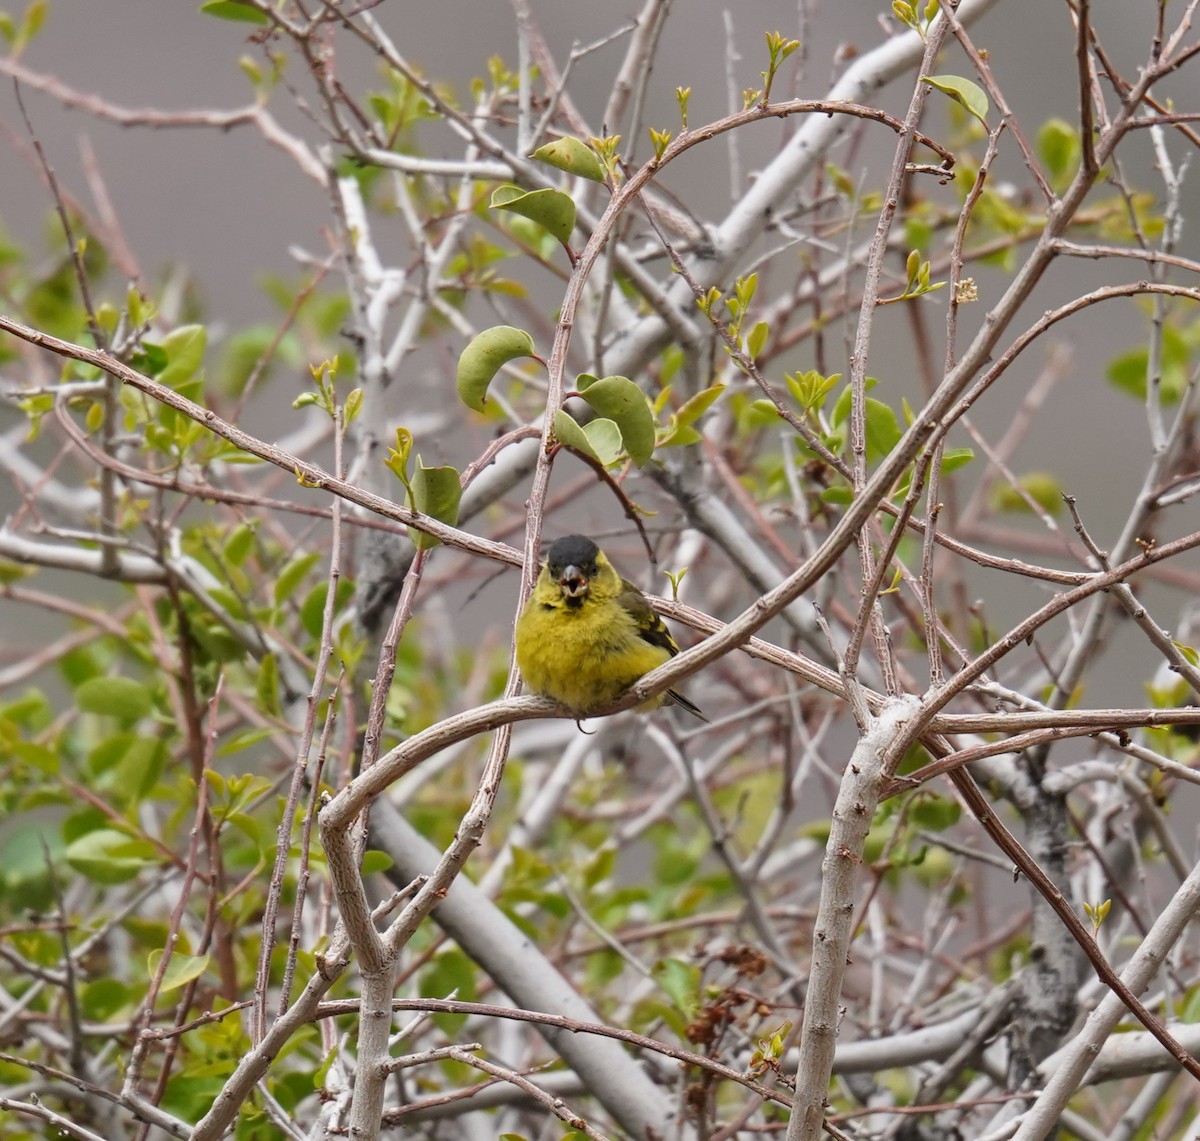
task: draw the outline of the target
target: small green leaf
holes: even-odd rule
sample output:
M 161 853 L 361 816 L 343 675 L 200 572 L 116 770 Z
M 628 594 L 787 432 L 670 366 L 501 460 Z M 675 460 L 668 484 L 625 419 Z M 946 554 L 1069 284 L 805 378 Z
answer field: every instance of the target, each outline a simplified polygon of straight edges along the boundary
M 200 11 L 209 15 L 225 20 L 265 25 L 269 23 L 269 18 L 260 10 L 238 0 L 206 0 L 201 4 Z
M 44 24 L 47 12 L 47 5 L 46 0 L 32 0 L 23 14 L 20 26 L 12 39 L 12 55 L 17 58 L 23 53 L 25 48 L 38 33 Z
M 695 965 L 676 958 L 664 958 L 654 964 L 651 973 L 654 980 L 675 1005 L 690 1018 L 695 1016 L 699 1006 L 698 995 L 700 980 L 700 971 Z
M 301 622 L 307 632 L 314 638 L 319 637 L 322 631 L 325 604 L 328 592 L 328 580 L 321 580 L 311 589 L 301 604 L 300 611 Z M 335 616 L 354 595 L 354 584 L 345 578 L 340 578 L 338 582 L 335 595 L 334 606 Z
M 119 676 L 97 676 L 82 682 L 75 691 L 75 700 L 78 708 L 85 712 L 110 715 L 128 723 L 149 715 L 152 708 L 151 696 L 146 686 L 130 678 Z
M 279 682 L 278 661 L 275 654 L 271 653 L 263 656 L 259 663 L 255 688 L 259 709 L 275 717 L 282 712 L 279 697 Z
M 759 321 L 753 327 L 747 338 L 746 345 L 747 352 L 752 359 L 757 359 L 765 346 L 769 333 L 769 324 L 765 321 Z
M 954 826 L 961 817 L 961 808 L 957 802 L 947 797 L 935 794 L 923 794 L 914 799 L 909 809 L 911 821 L 918 827 L 931 831 L 940 832 Z
M 968 447 L 958 449 L 948 449 L 943 453 L 940 468 L 940 474 L 948 474 L 965 466 L 974 459 L 974 451 Z
M 562 244 L 566 246 L 574 229 L 576 212 L 574 203 L 568 195 L 554 189 L 543 189 L 527 193 L 514 186 L 501 186 L 493 192 L 490 204 L 493 209 L 508 210 L 527 218 L 542 226 Z
M 161 990 L 165 992 L 176 989 L 197 978 L 206 970 L 209 962 L 209 955 L 192 956 L 175 952 L 171 957 L 163 976 Z M 149 977 L 153 977 L 158 971 L 164 952 L 158 948 L 148 955 L 148 967 Z
M 535 150 L 530 157 L 567 173 L 603 183 L 605 179 L 604 168 L 593 151 L 579 139 L 569 136 L 565 136 Z
M 203 325 L 185 325 L 173 330 L 162 339 L 161 346 L 167 357 L 167 365 L 158 376 L 159 382 L 172 387 L 176 387 L 194 376 L 201 366 L 207 342 L 207 331 Z
M 321 556 L 319 552 L 311 552 L 292 558 L 283 566 L 276 577 L 273 589 L 274 600 L 277 605 L 289 599 Z
M 725 390 L 726 384 L 720 383 L 711 386 L 694 395 L 685 402 L 675 415 L 677 424 L 682 425 L 692 425 L 712 406 Z
M 1049 515 L 1057 515 L 1063 508 L 1061 483 L 1052 475 L 1045 472 L 1033 472 L 1020 476 L 1019 484 L 1025 495 L 1006 483 L 994 485 L 991 492 L 991 504 L 995 510 L 1029 514 L 1032 510 L 1027 500 L 1031 500 Z
M 100 828 L 90 831 L 82 835 L 67 846 L 65 856 L 71 867 L 93 881 L 104 884 L 117 884 L 126 882 L 133 878 L 145 867 L 154 862 L 155 850 L 149 842 L 136 840 L 115 829 Z
M 594 453 L 605 467 L 613 466 L 620 461 L 625 452 L 621 431 L 615 422 L 606 418 L 597 418 L 588 423 L 583 429 Z
M 819 497 L 822 502 L 842 506 L 847 506 L 853 502 L 854 498 L 853 488 L 843 485 L 836 485 L 825 489 L 821 492 Z
M 583 870 L 583 881 L 589 890 L 595 889 L 611 877 L 616 864 L 617 848 L 615 844 L 607 843 L 598 849 L 586 860 Z
M 962 77 L 951 75 L 924 77 L 923 81 L 951 97 L 987 128 L 986 118 L 989 108 L 989 100 L 983 89 L 973 82 Z
M 1200 1020 L 1200 986 L 1194 985 L 1187 990 L 1183 1000 L 1178 1009 L 1178 1018 L 1185 1023 L 1194 1023 Z
M 576 421 L 562 408 L 555 412 L 553 423 L 554 438 L 561 444 L 596 460 L 600 462 L 600 457 L 596 452 L 584 431 Z
M 396 441 L 395 446 L 389 450 L 389 454 L 385 462 L 405 487 L 411 497 L 412 492 L 408 472 L 408 464 L 414 440 L 412 433 L 407 428 L 399 427 L 395 431 Z
M 836 373 L 826 377 L 814 370 L 810 370 L 804 373 L 793 375 L 785 373 L 785 380 L 794 398 L 805 412 L 812 413 L 822 408 L 826 397 L 841 379 L 841 374 Z
M 256 536 L 256 526 L 250 523 L 242 523 L 236 527 L 224 544 L 223 553 L 226 559 L 235 566 L 241 566 L 253 549 Z
M 366 876 L 385 872 L 394 865 L 394 860 L 388 853 L 378 850 L 368 850 L 364 852 L 360 867 L 360 874 Z
M 1187 386 L 1190 370 L 1190 352 L 1187 342 L 1177 329 L 1167 324 L 1162 330 L 1161 367 L 1159 386 L 1159 397 L 1164 404 L 1172 405 L 1178 402 Z M 1115 358 L 1106 369 L 1106 375 L 1113 385 L 1143 402 L 1146 398 L 1149 361 L 1148 351 L 1144 347 L 1134 349 Z
M 457 525 L 459 504 L 462 491 L 459 473 L 451 466 L 425 467 L 418 456 L 417 467 L 412 480 L 411 491 L 411 502 L 414 510 L 452 526 Z M 410 537 L 418 549 L 429 549 L 439 544 L 442 540 L 409 527 Z
M 677 447 L 688 446 L 698 443 L 703 440 L 702 434 L 689 425 L 676 423 L 668 432 L 658 446 L 663 447 Z
M 490 328 L 478 334 L 463 350 L 459 359 L 457 373 L 457 388 L 459 396 L 468 407 L 483 412 L 489 386 L 499 369 L 511 359 L 534 356 L 534 344 L 531 336 L 523 330 L 502 325 Z
M 869 458 L 880 459 L 890 453 L 902 436 L 895 413 L 888 405 L 868 396 L 865 407 L 866 437 Z
M 588 376 L 586 385 L 580 384 L 581 396 L 598 415 L 613 420 L 618 427 L 625 449 L 638 467 L 642 467 L 652 456 L 655 443 L 655 428 L 653 414 L 646 396 L 634 382 L 624 376 L 612 376 L 597 380 Z
M 726 384 L 719 383 L 711 386 L 694 395 L 682 405 L 677 414 L 678 421 L 683 424 L 692 424 L 712 406 L 725 390 Z
M 1200 665 L 1200 653 L 1194 648 L 1178 641 L 1173 641 L 1173 644 L 1176 648 L 1193 667 Z
M 1037 138 L 1037 149 L 1051 184 L 1056 190 L 1064 190 L 1077 169 L 1082 150 L 1079 130 L 1063 119 L 1052 117 L 1039 128 Z

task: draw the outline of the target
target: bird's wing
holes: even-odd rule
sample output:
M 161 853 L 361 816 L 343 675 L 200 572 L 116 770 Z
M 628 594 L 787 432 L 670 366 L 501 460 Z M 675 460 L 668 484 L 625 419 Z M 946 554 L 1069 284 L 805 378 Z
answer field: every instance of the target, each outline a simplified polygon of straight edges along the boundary
M 618 604 L 631 615 L 642 639 L 667 651 L 671 657 L 679 653 L 679 648 L 661 617 L 653 610 L 645 596 L 634 584 L 622 579 L 622 591 L 617 597 Z M 671 689 L 664 695 L 667 701 L 678 705 L 707 723 L 708 719 L 696 705 L 676 690 Z
M 622 589 L 617 598 L 618 603 L 633 618 L 642 639 L 666 650 L 672 656 L 678 653 L 679 649 L 662 619 L 652 608 L 643 593 L 633 584 L 622 579 Z

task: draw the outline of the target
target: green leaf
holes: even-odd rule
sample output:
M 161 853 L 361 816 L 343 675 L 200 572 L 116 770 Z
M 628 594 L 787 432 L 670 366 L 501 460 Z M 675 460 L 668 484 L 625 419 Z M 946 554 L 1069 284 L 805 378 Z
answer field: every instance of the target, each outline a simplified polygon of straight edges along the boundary
M 868 397 L 865 403 L 866 435 L 868 458 L 879 459 L 890 453 L 902 436 L 895 412 L 887 405 L 873 398 Z
M 165 385 L 176 387 L 194 376 L 201 366 L 207 342 L 207 331 L 203 325 L 186 325 L 173 330 L 162 339 L 161 346 L 167 357 L 168 363 L 157 378 Z
M 692 426 L 716 401 L 727 387 L 723 384 L 714 384 L 688 399 L 672 417 L 666 434 L 659 446 L 684 446 L 699 442 L 703 437 Z
M 909 818 L 916 826 L 929 831 L 943 831 L 955 825 L 961 817 L 961 808 L 957 802 L 949 798 L 935 794 L 923 794 L 914 799 L 909 810 Z
M 653 414 L 646 396 L 634 382 L 624 376 L 611 376 L 596 380 L 589 377 L 586 386 L 581 383 L 579 387 L 583 398 L 599 416 L 610 418 L 618 426 L 623 444 L 633 462 L 640 468 L 652 457 L 655 443 L 655 427 Z
M 269 19 L 264 13 L 253 7 L 238 0 L 206 0 L 201 4 L 200 11 L 206 14 L 225 20 L 265 25 L 269 23 Z
M 703 435 L 690 425 L 675 425 L 658 446 L 663 447 L 677 447 L 693 445 L 702 441 Z
M 1162 331 L 1159 395 L 1164 404 L 1173 405 L 1179 401 L 1187 385 L 1189 372 L 1189 349 L 1186 341 L 1177 329 L 1166 324 Z M 1132 395 L 1140 401 L 1146 400 L 1149 359 L 1148 350 L 1144 347 L 1134 349 L 1115 358 L 1106 369 L 1107 378 L 1114 386 Z
M 621 431 L 615 422 L 607 418 L 596 418 L 583 428 L 593 452 L 606 468 L 617 464 L 625 453 Z
M 414 510 L 452 526 L 457 525 L 459 504 L 462 491 L 459 473 L 451 466 L 425 467 L 418 456 L 416 471 L 411 484 L 411 503 Z M 429 549 L 439 544 L 442 540 L 412 528 L 408 528 L 410 537 L 418 549 Z
M 45 0 L 32 0 L 23 14 L 20 26 L 13 39 L 12 48 L 12 56 L 19 57 L 23 52 L 27 45 L 38 33 L 44 24 L 48 6 Z
M 502 325 L 484 330 L 471 340 L 460 355 L 457 372 L 457 392 L 467 407 L 483 412 L 489 386 L 499 369 L 511 359 L 535 356 L 533 338 L 524 330 Z
M 836 485 L 825 489 L 821 492 L 819 497 L 822 502 L 835 505 L 847 506 L 853 502 L 854 496 L 853 489 L 844 485 Z
M 785 373 L 785 380 L 794 398 L 805 412 L 812 413 L 823 407 L 826 397 L 841 379 L 841 373 L 836 373 L 826 377 L 814 370 L 794 375 Z
M 400 480 L 408 492 L 410 500 L 412 492 L 408 469 L 409 459 L 414 442 L 413 434 L 407 428 L 399 427 L 395 430 L 396 444 L 390 451 L 385 463 Z
M 0 841 L 0 888 L 3 892 L 6 907 L 16 906 L 44 910 L 51 906 L 54 866 L 60 865 L 64 850 L 63 840 L 49 820 L 33 821 L 29 815 L 13 814 L 6 820 L 4 837 Z
M 158 377 L 167 366 L 168 362 L 168 355 L 159 345 L 143 340 L 140 352 L 135 352 L 130 359 L 130 364 L 139 371 L 150 377 Z
M 766 343 L 769 332 L 769 324 L 765 321 L 760 321 L 755 324 L 747 338 L 746 346 L 749 356 L 753 359 L 758 359 Z
M 536 149 L 530 157 L 567 173 L 603 183 L 605 179 L 604 168 L 592 150 L 579 139 L 570 136 L 566 136 Z
M 1189 987 L 1185 994 L 1183 1001 L 1179 1006 L 1178 1016 L 1183 1023 L 1194 1023 L 1200 1020 L 1200 985 Z
M 960 468 L 965 466 L 975 458 L 973 450 L 969 448 L 961 448 L 959 449 L 948 449 L 943 452 L 940 468 L 940 474 L 948 474 Z
M 132 679 L 120 676 L 97 676 L 82 682 L 75 691 L 75 702 L 82 711 L 113 716 L 123 721 L 130 722 L 146 716 L 151 712 L 152 702 L 149 690 L 142 684 Z
M 110 1021 L 116 1019 L 119 1013 L 132 1014 L 139 996 L 135 989 L 112 977 L 102 977 L 92 982 L 86 983 L 80 988 L 80 1008 L 84 1018 L 93 1021 Z
M 493 192 L 490 204 L 493 209 L 507 210 L 528 218 L 540 225 L 565 246 L 574 230 L 576 213 L 574 202 L 569 196 L 559 191 L 548 188 L 530 192 L 525 192 L 514 186 L 501 186 Z
M 939 471 L 943 476 L 965 466 L 974 459 L 974 451 L 968 447 L 959 449 L 948 449 L 943 453 Z M 893 499 L 897 502 L 902 501 L 908 494 L 911 484 L 911 467 L 905 478 L 901 480 L 893 494 Z
M 209 965 L 209 955 L 192 956 L 176 952 L 171 957 L 163 976 L 161 991 L 167 991 L 176 989 L 199 977 Z M 164 952 L 160 948 L 149 953 L 148 960 L 149 977 L 153 977 L 158 971 Z
M 95 790 L 112 794 L 107 799 L 120 806 L 135 802 L 148 794 L 157 782 L 170 758 L 166 744 L 159 738 L 124 732 L 109 737 L 99 743 L 88 755 L 88 768 Z
M 249 523 L 242 523 L 236 527 L 225 543 L 223 551 L 225 558 L 235 566 L 241 566 L 253 549 L 256 535 L 256 525 Z
M 676 958 L 666 958 L 656 962 L 651 970 L 652 978 L 677 1007 L 689 1018 L 693 1018 L 699 1009 L 698 995 L 700 980 L 700 971 L 695 965 Z
M 705 389 L 688 399 L 676 414 L 677 422 L 682 425 L 688 425 L 692 424 L 715 403 L 725 389 L 726 384 L 718 383 Z
M 1024 490 L 1025 496 L 1021 495 L 1018 490 L 1006 483 L 994 485 L 991 492 L 991 503 L 996 510 L 1017 513 L 1031 513 L 1032 509 L 1027 501 L 1026 496 L 1051 516 L 1058 514 L 1063 508 L 1061 483 L 1052 475 L 1045 472 L 1031 472 L 1019 477 L 1020 488 Z
M 830 415 L 830 426 L 835 428 L 839 425 L 848 421 L 852 407 L 853 396 L 852 385 L 847 383 L 838 398 Z M 872 391 L 878 384 L 877 378 L 867 377 L 864 382 L 864 388 L 866 392 Z
M 302 603 L 300 613 L 301 622 L 307 632 L 314 638 L 319 637 L 322 630 L 324 609 L 328 591 L 328 580 L 323 580 L 315 585 Z M 340 578 L 336 589 L 334 611 L 336 615 L 353 595 L 354 589 L 353 583 L 345 578 Z
M 71 867 L 95 882 L 106 884 L 119 884 L 134 878 L 143 868 L 153 863 L 155 854 L 153 846 L 148 841 L 134 840 L 124 833 L 113 829 L 101 828 L 87 832 L 66 847 L 65 856 Z
M 983 89 L 973 82 L 962 77 L 951 75 L 923 77 L 924 82 L 946 94 L 960 104 L 987 128 L 986 118 L 989 108 L 989 100 Z
M 385 872 L 394 865 L 394 860 L 388 853 L 378 850 L 368 850 L 364 852 L 360 867 L 360 875 L 366 876 Z
M 1079 130 L 1061 118 L 1050 118 L 1039 128 L 1037 138 L 1037 149 L 1052 187 L 1057 191 L 1065 189 L 1077 169 L 1081 156 L 1081 143 Z
M 593 890 L 610 878 L 615 867 L 617 854 L 617 848 L 615 844 L 608 843 L 596 850 L 586 862 L 583 869 L 584 882 L 589 891 Z
M 295 591 L 321 556 L 319 552 L 311 552 L 306 554 L 298 555 L 289 560 L 281 569 L 277 575 L 273 589 L 274 600 L 277 605 L 287 600 Z
M 275 654 L 271 653 L 263 656 L 259 663 L 255 686 L 256 697 L 260 710 L 274 716 L 278 716 L 282 712 L 279 697 L 279 680 L 278 661 Z
M 555 414 L 553 421 L 553 431 L 555 439 L 562 445 L 601 462 L 600 457 L 596 452 L 582 427 L 563 409 L 558 409 Z
M 452 995 L 463 1001 L 474 1001 L 478 994 L 478 968 L 462 951 L 453 946 L 437 955 L 427 967 L 420 972 L 418 985 L 422 997 L 445 998 Z M 462 1015 L 437 1015 L 435 1020 L 444 1033 L 454 1034 L 466 1018 Z

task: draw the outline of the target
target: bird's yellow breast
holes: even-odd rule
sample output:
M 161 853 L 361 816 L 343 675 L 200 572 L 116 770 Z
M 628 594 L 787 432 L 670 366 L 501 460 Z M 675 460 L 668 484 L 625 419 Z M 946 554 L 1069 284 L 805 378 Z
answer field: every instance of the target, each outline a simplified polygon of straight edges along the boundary
M 536 591 L 518 621 L 516 632 L 516 660 L 527 685 L 536 692 L 555 699 L 575 711 L 585 712 L 612 702 L 640 677 L 668 660 L 668 649 L 646 642 L 630 614 L 613 599 L 572 607 L 560 598 L 540 600 Z M 648 703 L 650 707 L 661 704 L 661 698 Z

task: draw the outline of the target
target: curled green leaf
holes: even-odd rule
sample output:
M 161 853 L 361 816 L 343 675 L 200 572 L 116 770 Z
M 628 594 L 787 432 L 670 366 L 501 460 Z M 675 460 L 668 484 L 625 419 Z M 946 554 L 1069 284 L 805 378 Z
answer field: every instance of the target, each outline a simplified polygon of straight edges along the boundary
M 987 128 L 986 118 L 989 108 L 989 100 L 983 89 L 973 82 L 962 77 L 951 75 L 924 77 L 923 81 L 951 97 Z
M 251 5 L 234 0 L 206 0 L 199 9 L 206 14 L 230 21 L 250 23 L 264 26 L 270 22 L 267 15 Z
M 569 136 L 565 136 L 535 150 L 530 157 L 567 173 L 603 183 L 605 179 L 604 169 L 596 155 L 588 146 L 579 139 Z
M 565 410 L 560 409 L 555 413 L 553 422 L 554 436 L 558 443 L 600 462 L 601 458 L 595 450 L 583 429 Z
M 533 338 L 524 330 L 502 325 L 485 330 L 472 339 L 460 354 L 456 381 L 458 394 L 467 406 L 477 411 L 483 411 L 489 386 L 496 373 L 506 363 L 514 358 L 534 356 Z
M 623 376 L 611 376 L 599 379 L 579 377 L 579 387 L 582 397 L 598 415 L 611 419 L 617 425 L 625 449 L 636 465 L 641 468 L 653 455 L 655 440 L 655 427 L 653 414 L 645 395 L 633 381 Z
M 410 493 L 412 507 L 417 511 L 452 526 L 457 525 L 459 505 L 462 493 L 460 476 L 457 470 L 451 466 L 425 467 L 418 456 L 416 470 L 412 478 Z M 410 537 L 418 549 L 428 549 L 439 544 L 441 540 L 428 534 L 409 528 Z
M 568 195 L 554 189 L 544 189 L 526 193 L 514 186 L 501 186 L 494 191 L 490 202 L 491 208 L 511 211 L 539 224 L 563 244 L 567 244 L 575 225 L 576 212 L 574 203 Z

